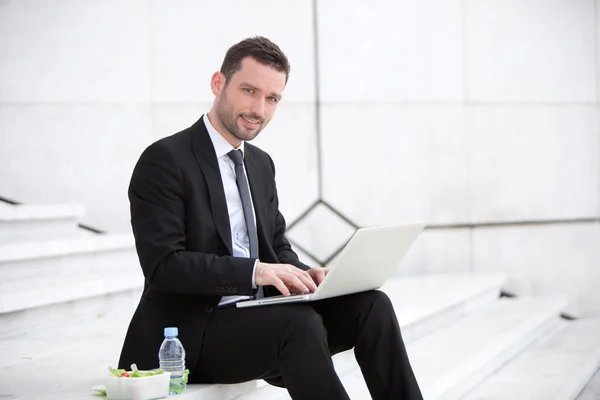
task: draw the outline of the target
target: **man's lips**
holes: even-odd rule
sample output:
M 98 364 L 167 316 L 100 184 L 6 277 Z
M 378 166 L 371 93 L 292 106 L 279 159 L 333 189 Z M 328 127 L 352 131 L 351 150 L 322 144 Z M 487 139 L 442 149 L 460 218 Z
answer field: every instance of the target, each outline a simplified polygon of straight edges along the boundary
M 257 119 L 254 119 L 243 116 L 241 116 L 241 118 L 245 125 L 250 128 L 255 129 L 259 127 L 261 125 L 262 121 Z

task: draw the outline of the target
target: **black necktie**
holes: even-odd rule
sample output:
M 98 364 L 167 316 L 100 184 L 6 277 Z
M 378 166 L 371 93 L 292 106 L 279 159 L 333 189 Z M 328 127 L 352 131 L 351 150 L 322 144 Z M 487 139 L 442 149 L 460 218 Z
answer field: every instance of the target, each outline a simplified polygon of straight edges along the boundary
M 248 183 L 243 166 L 243 154 L 241 150 L 233 150 L 228 153 L 229 158 L 234 162 L 235 166 L 236 182 L 241 199 L 249 240 L 250 254 L 250 258 L 259 258 L 258 240 L 256 224 L 254 217 Z M 262 297 L 262 288 L 260 287 L 256 297 Z

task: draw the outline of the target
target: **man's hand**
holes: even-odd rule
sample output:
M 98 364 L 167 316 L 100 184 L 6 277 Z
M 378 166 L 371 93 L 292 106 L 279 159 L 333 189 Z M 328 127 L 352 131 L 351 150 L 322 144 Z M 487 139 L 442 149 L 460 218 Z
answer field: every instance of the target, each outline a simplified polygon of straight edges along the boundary
M 273 285 L 285 296 L 289 296 L 291 292 L 302 294 L 313 292 L 316 290 L 317 282 L 312 276 L 318 272 L 304 271 L 290 264 L 274 264 L 258 262 L 255 271 L 255 284 L 258 286 Z
M 319 267 L 313 267 L 308 271 L 307 271 L 317 286 L 319 286 L 327 274 L 329 270 L 325 268 Z

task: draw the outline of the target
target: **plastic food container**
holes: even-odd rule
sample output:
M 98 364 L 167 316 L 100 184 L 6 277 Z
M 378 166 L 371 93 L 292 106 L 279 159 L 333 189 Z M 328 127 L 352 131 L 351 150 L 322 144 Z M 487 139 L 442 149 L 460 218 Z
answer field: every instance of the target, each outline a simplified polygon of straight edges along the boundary
M 138 378 L 107 376 L 105 385 L 107 398 L 110 400 L 153 400 L 167 397 L 169 393 L 169 389 L 170 373 L 164 372 L 163 374 L 145 377 L 136 377 Z

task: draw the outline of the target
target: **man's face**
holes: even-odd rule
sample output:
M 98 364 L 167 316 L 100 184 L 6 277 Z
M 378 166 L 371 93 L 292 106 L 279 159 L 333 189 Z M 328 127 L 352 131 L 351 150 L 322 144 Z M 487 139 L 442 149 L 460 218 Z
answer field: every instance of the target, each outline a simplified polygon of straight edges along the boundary
M 254 139 L 269 122 L 274 114 L 279 102 L 286 83 L 286 72 L 280 72 L 269 66 L 263 65 L 252 58 L 248 57 L 242 60 L 240 70 L 234 73 L 226 85 L 216 93 L 215 111 L 220 121 L 233 137 L 241 141 L 248 141 Z

